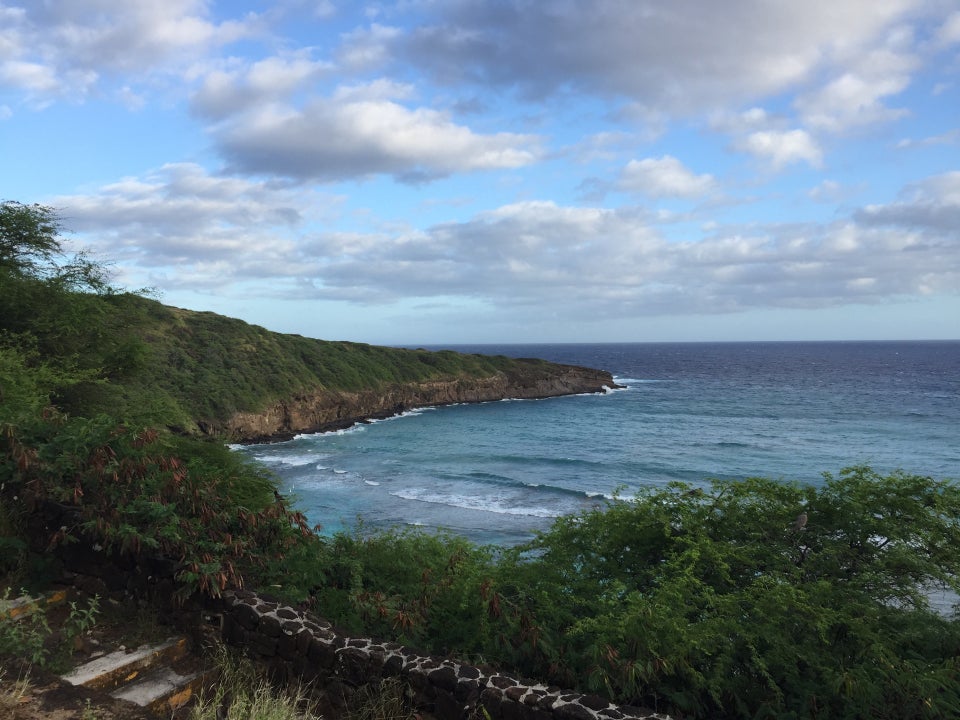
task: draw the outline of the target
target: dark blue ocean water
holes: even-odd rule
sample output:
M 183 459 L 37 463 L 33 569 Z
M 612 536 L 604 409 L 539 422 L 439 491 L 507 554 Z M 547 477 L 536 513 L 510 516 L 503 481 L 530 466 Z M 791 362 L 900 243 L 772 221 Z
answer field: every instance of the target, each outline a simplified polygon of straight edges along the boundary
M 481 542 L 515 543 L 548 526 L 554 517 L 592 506 L 619 491 L 629 497 L 637 488 L 680 480 L 699 485 L 713 478 L 772 477 L 815 483 L 847 466 L 866 463 L 883 472 L 899 469 L 941 478 L 960 479 L 960 342 L 589 344 L 556 345 L 450 346 L 456 351 L 542 358 L 609 370 L 626 389 L 607 393 L 533 401 L 508 401 L 427 409 L 340 432 L 299 437 L 289 442 L 239 448 L 271 467 L 311 520 L 331 532 L 355 527 L 358 517 L 369 527 L 404 525 L 446 528 Z

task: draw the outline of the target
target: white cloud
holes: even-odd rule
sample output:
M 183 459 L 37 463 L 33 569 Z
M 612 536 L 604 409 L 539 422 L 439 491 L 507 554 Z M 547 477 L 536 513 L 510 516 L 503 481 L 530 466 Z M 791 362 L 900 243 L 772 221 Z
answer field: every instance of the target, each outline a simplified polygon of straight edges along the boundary
M 715 190 L 717 183 L 711 174 L 697 175 L 684 166 L 679 160 L 668 155 L 657 158 L 648 158 L 641 160 L 631 160 L 620 175 L 619 187 L 624 190 L 641 193 L 654 197 L 700 197 Z
M 770 226 L 741 229 L 717 227 L 712 236 L 680 243 L 666 241 L 654 226 L 652 218 L 636 211 L 564 207 L 548 202 L 525 202 L 497 208 L 466 222 L 439 225 L 422 232 L 348 239 L 353 252 L 342 252 L 342 236 L 321 236 L 310 252 L 337 259 L 325 264 L 322 276 L 314 282 L 313 297 L 381 303 L 412 296 L 460 296 L 480 299 L 495 306 L 522 313 L 547 306 L 569 319 L 613 319 L 644 315 L 733 312 L 754 308 L 818 308 L 857 302 L 881 302 L 894 297 L 930 291 L 956 293 L 960 247 L 944 243 L 931 252 L 920 241 L 917 232 L 861 225 L 851 220 L 825 225 Z
M 897 142 L 896 148 L 903 149 L 913 147 L 917 147 L 937 145 L 947 145 L 960 144 L 960 128 L 958 128 L 939 135 L 926 137 L 918 139 L 909 138 L 905 138 Z
M 465 126 L 454 123 L 447 114 L 428 108 L 410 108 L 387 99 L 365 99 L 357 97 L 355 87 L 346 95 L 314 99 L 301 108 L 278 105 L 256 108 L 236 117 L 217 131 L 216 136 L 221 149 L 233 167 L 246 172 L 267 173 L 303 179 L 330 181 L 386 173 L 406 182 L 426 181 L 458 172 L 522 167 L 535 162 L 541 154 L 536 136 L 511 133 L 478 134 Z
M 937 41 L 942 45 L 950 45 L 960 43 L 960 10 L 946 18 L 937 33 Z
M 358 72 L 380 68 L 389 60 L 390 54 L 389 44 L 402 37 L 403 33 L 400 28 L 386 26 L 374 23 L 367 29 L 358 30 L 345 36 L 343 45 L 337 56 L 338 64 L 346 70 Z
M 544 96 L 566 88 L 628 98 L 652 111 L 684 114 L 778 94 L 817 80 L 823 73 L 886 41 L 885 32 L 921 9 L 914 0 L 811 0 L 801 3 L 736 0 L 721 3 L 687 0 L 655 4 L 623 0 L 601 0 L 589 3 L 488 3 L 481 0 L 455 0 L 429 5 L 432 17 L 413 31 L 372 42 L 376 33 L 354 34 L 353 43 L 375 43 L 381 58 L 402 57 L 427 69 L 440 81 L 516 87 L 530 97 Z
M 874 226 L 887 226 L 897 228 L 906 228 L 922 233 L 930 240 L 940 243 L 949 238 L 955 244 L 960 242 L 960 171 L 953 171 L 929 178 L 921 182 L 910 185 L 903 190 L 898 201 L 887 205 L 873 205 L 865 207 L 858 213 L 857 218 L 863 224 Z
M 213 176 L 194 163 L 178 163 L 165 166 L 143 178 L 127 178 L 101 188 L 97 193 L 56 197 L 50 203 L 60 211 L 67 227 L 78 234 L 98 255 L 113 261 L 122 272 L 121 282 L 154 284 L 167 289 L 188 285 L 205 290 L 252 278 L 276 282 L 279 277 L 290 281 L 311 270 L 309 264 L 297 250 L 297 240 L 304 225 L 321 218 L 339 203 L 335 197 L 269 182 Z
M 201 86 L 193 95 L 191 102 L 194 111 L 211 118 L 220 119 L 254 106 L 266 104 L 285 99 L 296 93 L 309 88 L 312 83 L 329 74 L 332 68 L 329 63 L 312 60 L 307 50 L 287 56 L 276 56 L 250 63 L 231 60 L 218 67 L 203 69 L 193 69 L 192 73 L 203 76 Z
M 817 202 L 831 203 L 839 201 L 844 197 L 846 190 L 839 182 L 829 179 L 824 179 L 815 187 L 808 191 L 808 197 Z
M 822 160 L 822 152 L 815 140 L 805 130 L 795 129 L 787 131 L 759 131 L 751 133 L 737 143 L 739 149 L 770 162 L 777 170 L 795 162 L 805 162 L 814 167 L 820 167 Z
M 0 31 L 0 83 L 27 90 L 29 101 L 41 105 L 59 97 L 83 98 L 105 77 L 127 75 L 142 81 L 144 74 L 178 71 L 211 49 L 233 41 L 249 33 L 253 18 L 217 23 L 210 21 L 204 0 L 138 0 L 134 2 L 104 2 L 100 0 L 50 0 L 49 2 L 28 4 L 26 8 L 1 8 L 3 27 Z
M 381 232 L 326 230 L 332 218 L 321 214 L 337 207 L 337 199 L 294 186 L 210 175 L 193 164 L 168 165 L 143 178 L 129 178 L 90 194 L 56 198 L 53 204 L 62 209 L 67 226 L 77 231 L 104 256 L 114 258 L 127 275 L 167 289 L 255 288 L 253 296 L 312 298 L 364 303 L 391 303 L 410 298 L 457 298 L 509 311 L 512 317 L 534 318 L 545 306 L 573 321 L 741 311 L 756 308 L 815 308 L 894 299 L 928 293 L 956 294 L 960 284 L 960 172 L 936 176 L 905 189 L 898 203 L 867 207 L 851 217 L 827 224 L 774 224 L 737 227 L 712 224 L 704 236 L 680 242 L 666 240 L 660 232 L 657 216 L 635 208 L 569 207 L 546 201 L 526 201 L 501 206 L 464 221 Z
M 18 87 L 36 94 L 41 94 L 55 90 L 58 86 L 58 81 L 52 69 L 39 63 L 13 60 L 0 64 L 0 84 Z
M 883 99 L 900 94 L 908 85 L 912 74 L 919 65 L 919 60 L 911 51 L 914 44 L 912 34 L 905 30 L 892 32 L 885 46 L 865 52 L 845 67 L 839 75 L 822 87 L 799 98 L 796 104 L 806 124 L 811 128 L 833 132 L 839 132 L 854 127 L 888 121 L 903 116 L 906 110 L 884 106 Z

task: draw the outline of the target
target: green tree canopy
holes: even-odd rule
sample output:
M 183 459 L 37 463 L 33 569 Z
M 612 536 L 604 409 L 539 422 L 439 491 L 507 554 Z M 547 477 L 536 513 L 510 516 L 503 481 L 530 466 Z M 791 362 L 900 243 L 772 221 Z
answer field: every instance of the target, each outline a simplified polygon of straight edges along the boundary
M 82 252 L 71 255 L 66 251 L 61 236 L 64 229 L 56 209 L 37 204 L 30 205 L 14 201 L 2 201 L 0 205 L 0 280 L 4 275 L 17 279 L 30 279 L 48 282 L 67 290 L 107 293 L 112 292 L 105 264 L 93 262 Z
M 39 205 L 27 205 L 13 201 L 3 201 L 0 205 L 0 270 L 22 276 L 40 276 L 54 266 L 57 258 L 63 252 L 59 236 L 61 229 L 59 218 L 53 209 Z

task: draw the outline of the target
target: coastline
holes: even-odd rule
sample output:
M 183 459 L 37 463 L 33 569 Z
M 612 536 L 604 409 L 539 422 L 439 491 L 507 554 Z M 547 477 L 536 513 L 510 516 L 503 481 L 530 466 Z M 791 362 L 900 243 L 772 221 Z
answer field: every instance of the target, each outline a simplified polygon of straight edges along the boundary
M 286 441 L 300 434 L 326 432 L 345 429 L 357 424 L 391 417 L 410 410 L 458 404 L 470 404 L 511 399 L 542 399 L 572 395 L 601 393 L 620 387 L 609 372 L 580 366 L 552 364 L 524 371 L 504 372 L 482 378 L 463 377 L 446 380 L 396 384 L 355 392 L 320 389 L 277 402 L 260 412 L 236 413 L 223 423 L 197 423 L 201 433 L 222 437 L 229 443 L 254 444 Z

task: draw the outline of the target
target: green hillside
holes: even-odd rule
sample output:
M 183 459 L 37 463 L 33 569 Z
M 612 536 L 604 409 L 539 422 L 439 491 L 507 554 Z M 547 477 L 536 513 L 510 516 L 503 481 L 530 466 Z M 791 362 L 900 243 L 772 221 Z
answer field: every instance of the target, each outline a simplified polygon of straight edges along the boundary
M 232 413 L 257 411 L 279 400 L 322 389 L 353 391 L 378 388 L 385 385 L 457 377 L 488 377 L 499 372 L 546 370 L 551 365 L 543 361 L 384 347 L 352 342 L 318 340 L 296 335 L 275 333 L 258 326 L 209 312 L 197 312 L 165 306 L 154 300 L 130 294 L 84 297 L 84 302 L 94 307 L 98 325 L 76 338 L 83 351 L 74 358 L 85 368 L 102 371 L 97 377 L 58 392 L 59 404 L 69 411 L 83 413 L 110 411 L 141 422 L 167 424 L 181 429 L 194 427 L 197 420 L 212 422 L 226 420 Z M 43 348 L 56 343 L 55 339 L 43 336 L 38 339 Z
M 196 312 L 166 306 L 151 298 L 115 289 L 106 282 L 106 269 L 84 257 L 63 254 L 56 216 L 46 208 L 4 203 L 2 217 L 4 238 L 0 247 L 0 350 L 8 361 L 36 371 L 33 380 L 45 384 L 49 400 L 62 411 L 83 417 L 106 413 L 134 422 L 192 431 L 198 422 L 217 423 L 239 411 L 255 412 L 286 398 L 323 389 L 349 391 L 379 388 L 388 384 L 452 378 L 484 378 L 500 373 L 548 372 L 551 365 L 542 361 L 381 347 L 357 343 L 326 341 L 279 333 L 210 312 Z

